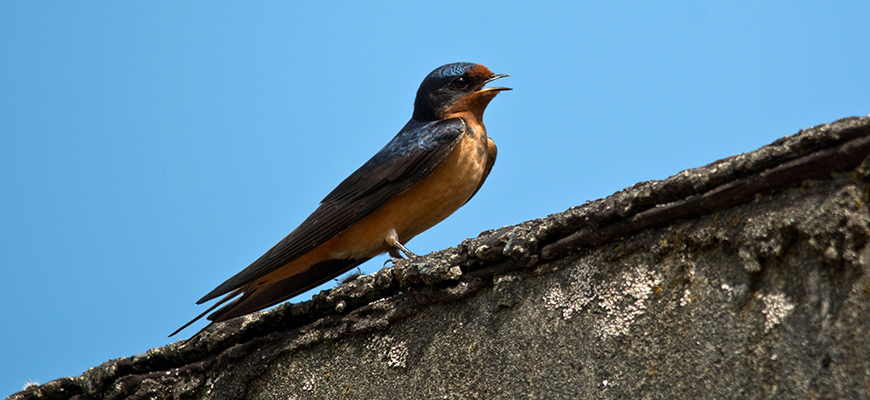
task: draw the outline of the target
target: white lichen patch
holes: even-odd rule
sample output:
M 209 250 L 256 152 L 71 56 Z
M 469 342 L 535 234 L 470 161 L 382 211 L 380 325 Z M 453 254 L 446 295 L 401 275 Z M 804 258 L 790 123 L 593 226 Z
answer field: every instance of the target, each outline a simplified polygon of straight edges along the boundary
M 574 313 L 580 311 L 591 304 L 595 304 L 604 311 L 603 315 L 597 318 L 595 334 L 602 338 L 627 334 L 633 321 L 646 311 L 646 302 L 661 279 L 658 275 L 652 272 L 644 265 L 639 265 L 629 268 L 614 280 L 596 285 L 592 277 L 597 260 L 591 257 L 580 260 L 576 265 L 567 289 L 554 284 L 543 297 L 545 307 L 549 309 L 561 310 L 563 320 L 571 319 Z
M 571 275 L 571 281 L 568 287 L 564 289 L 556 283 L 553 283 L 550 289 L 543 297 L 545 308 L 553 310 L 558 309 L 562 311 L 562 318 L 566 320 L 570 319 L 575 311 L 579 311 L 595 298 L 597 294 L 590 283 L 597 259 L 585 258 L 578 261 L 574 266 L 575 270 Z
M 408 351 L 407 347 L 406 342 L 402 341 L 391 347 L 387 355 L 388 359 L 386 364 L 391 367 L 398 367 L 405 368 L 408 355 Z
M 392 336 L 386 335 L 374 336 L 370 338 L 369 342 L 365 347 L 369 350 L 375 352 L 380 360 L 390 367 L 403 368 L 407 368 L 407 360 L 409 353 L 406 341 L 396 341 Z
M 626 335 L 631 325 L 636 318 L 644 313 L 646 309 L 646 301 L 653 292 L 653 288 L 660 283 L 661 278 L 649 271 L 646 267 L 641 265 L 622 273 L 618 279 L 609 283 L 607 289 L 600 295 L 598 305 L 607 311 L 606 318 L 599 322 L 598 334 L 602 337 Z
M 304 391 L 312 391 L 315 389 L 316 377 L 312 374 L 305 378 L 302 382 L 301 389 Z
M 680 300 L 679 303 L 681 307 L 685 307 L 687 305 L 691 302 L 691 292 L 689 288 L 685 288 L 683 295 Z
M 784 294 L 769 294 L 760 296 L 765 306 L 762 312 L 765 316 L 764 332 L 767 333 L 775 326 L 779 324 L 791 313 L 795 306 L 795 304 L 790 302 Z

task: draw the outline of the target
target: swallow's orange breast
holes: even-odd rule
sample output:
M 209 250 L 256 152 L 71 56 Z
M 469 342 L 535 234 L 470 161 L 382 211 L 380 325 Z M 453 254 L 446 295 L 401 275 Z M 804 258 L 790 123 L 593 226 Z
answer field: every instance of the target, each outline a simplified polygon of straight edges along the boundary
M 400 243 L 405 243 L 417 235 L 445 219 L 467 202 L 477 189 L 484 177 L 487 159 L 487 147 L 485 129 L 479 125 L 474 136 L 466 134 L 437 169 L 424 179 L 389 202 L 335 238 L 343 242 L 329 255 L 333 258 L 346 258 L 369 257 L 391 250 L 384 239 L 392 228 L 396 230 Z

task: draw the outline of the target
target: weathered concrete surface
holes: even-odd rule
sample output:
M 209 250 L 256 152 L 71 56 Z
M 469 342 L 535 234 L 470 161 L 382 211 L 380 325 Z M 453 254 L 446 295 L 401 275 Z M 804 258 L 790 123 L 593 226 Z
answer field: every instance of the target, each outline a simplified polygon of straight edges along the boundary
M 659 181 L 641 183 L 608 197 L 538 220 L 487 232 L 454 248 L 409 260 L 323 293 L 308 302 L 275 309 L 215 326 L 189 341 L 154 349 L 142 356 L 109 361 L 74 378 L 64 378 L 12 395 L 10 399 L 83 399 L 164 398 L 199 399 L 338 399 L 641 398 L 645 399 L 702 398 L 870 398 L 870 129 L 870 118 L 851 118 L 806 130 L 750 153 L 739 155 Z

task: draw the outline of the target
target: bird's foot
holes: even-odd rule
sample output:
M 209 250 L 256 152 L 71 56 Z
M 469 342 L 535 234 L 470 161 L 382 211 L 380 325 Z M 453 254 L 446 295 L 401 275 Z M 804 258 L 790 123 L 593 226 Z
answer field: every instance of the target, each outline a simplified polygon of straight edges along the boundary
M 392 258 L 388 259 L 384 262 L 383 266 L 386 267 L 388 263 L 393 265 L 394 266 L 404 259 L 405 258 L 398 257 L 396 258 Z
M 405 247 L 399 240 L 398 236 L 395 230 L 391 229 L 388 233 L 385 239 L 388 245 L 393 248 L 389 252 L 392 257 L 401 259 L 400 256 L 396 250 L 398 250 L 405 254 L 406 257 L 416 257 L 417 255 L 412 252 Z

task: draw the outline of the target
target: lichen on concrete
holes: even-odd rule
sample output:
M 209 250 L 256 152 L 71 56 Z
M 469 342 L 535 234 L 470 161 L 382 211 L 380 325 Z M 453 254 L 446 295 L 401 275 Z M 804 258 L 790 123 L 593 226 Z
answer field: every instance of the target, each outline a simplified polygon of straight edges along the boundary
M 762 295 L 759 296 L 764 304 L 764 308 L 761 312 L 765 315 L 764 332 L 767 333 L 775 326 L 783 322 L 784 319 L 791 313 L 795 306 L 795 304 L 789 301 L 787 297 L 781 293 Z

